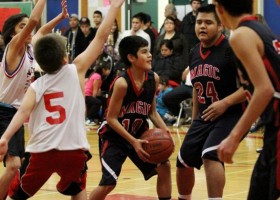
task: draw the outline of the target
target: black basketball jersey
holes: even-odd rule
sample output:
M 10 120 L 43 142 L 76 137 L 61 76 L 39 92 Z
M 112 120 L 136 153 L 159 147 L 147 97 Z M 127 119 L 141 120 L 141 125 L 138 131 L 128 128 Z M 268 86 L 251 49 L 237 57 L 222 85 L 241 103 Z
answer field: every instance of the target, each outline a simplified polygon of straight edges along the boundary
M 118 77 L 123 77 L 126 81 L 128 85 L 126 95 L 124 98 L 120 112 L 118 118 L 118 120 L 127 131 L 135 137 L 139 138 L 143 132 L 149 128 L 147 120 L 154 98 L 156 90 L 156 86 L 154 76 L 154 72 L 150 71 L 146 72 L 146 79 L 141 90 L 140 91 L 137 89 L 131 73 L 129 68 Z M 111 137 L 121 137 L 111 129 L 107 123 L 106 127 L 102 128 L 104 130 L 100 130 L 99 133 L 105 136 L 108 131 Z M 111 95 L 113 91 L 113 83 L 109 95 L 108 103 L 114 104 L 110 100 Z
M 256 32 L 259 36 L 263 42 L 264 46 L 264 52 L 263 61 L 264 65 L 276 92 L 280 95 L 280 43 L 277 38 L 267 26 L 257 21 L 257 17 L 251 16 L 250 17 L 246 17 L 241 20 L 239 26 L 245 26 L 250 28 Z M 280 126 L 280 98 L 275 92 L 275 96 L 272 100 L 269 105 L 266 109 L 262 116 L 266 123 L 273 122 L 275 126 Z M 240 63 L 239 68 L 240 81 L 247 92 L 247 94 L 252 95 L 254 88 L 244 67 Z M 259 66 L 254 66 L 257 67 Z
M 237 90 L 237 72 L 236 67 L 235 56 L 232 50 L 229 45 L 228 41 L 223 34 L 212 47 L 206 49 L 202 47 L 200 43 L 193 48 L 190 53 L 190 68 L 191 80 L 194 88 L 196 89 L 198 97 L 198 108 L 200 114 L 210 105 L 214 102 L 222 99 L 233 93 Z M 236 105 L 232 106 L 224 113 L 241 113 L 242 109 L 241 104 Z

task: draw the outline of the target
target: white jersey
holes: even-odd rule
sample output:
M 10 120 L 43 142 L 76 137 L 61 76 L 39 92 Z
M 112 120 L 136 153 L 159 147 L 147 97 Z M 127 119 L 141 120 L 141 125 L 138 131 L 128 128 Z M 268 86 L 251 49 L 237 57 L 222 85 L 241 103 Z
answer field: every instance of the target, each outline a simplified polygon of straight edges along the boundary
M 47 74 L 37 79 L 30 87 L 36 92 L 36 104 L 30 116 L 29 125 L 30 138 L 26 148 L 26 152 L 45 152 L 53 149 L 62 150 L 73 150 L 80 149 L 89 150 L 90 146 L 87 140 L 85 124 L 85 100 L 80 84 L 76 66 L 73 64 L 67 64 L 61 68 L 61 70 L 55 74 Z
M 6 47 L 0 67 L 0 102 L 3 102 L 9 104 L 18 109 L 19 108 L 22 101 L 25 93 L 33 80 L 34 80 L 35 62 L 33 54 L 33 50 L 31 45 L 28 45 L 28 46 L 19 64 L 14 72 L 10 73 L 6 70 L 6 55 L 9 46 Z

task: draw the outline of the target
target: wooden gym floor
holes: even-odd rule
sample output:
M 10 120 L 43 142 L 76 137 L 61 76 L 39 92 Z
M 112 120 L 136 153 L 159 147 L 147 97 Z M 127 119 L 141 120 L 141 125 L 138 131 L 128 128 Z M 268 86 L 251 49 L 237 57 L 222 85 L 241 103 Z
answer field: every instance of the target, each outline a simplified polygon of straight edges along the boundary
M 247 194 L 252 170 L 257 157 L 256 149 L 262 147 L 262 131 L 248 135 L 241 143 L 238 150 L 235 155 L 234 160 L 234 164 L 230 165 L 225 164 L 226 174 L 226 185 L 224 191 L 224 200 L 242 200 L 246 199 Z M 157 200 L 156 189 L 156 177 L 151 178 L 149 181 L 144 181 L 142 175 L 129 159 L 125 163 L 118 181 L 118 184 L 115 189 L 105 200 Z M 88 139 L 91 146 L 91 152 L 93 157 L 88 164 L 87 192 L 88 194 L 98 185 L 101 175 L 101 170 L 98 153 L 98 139 L 96 131 L 97 127 L 88 127 Z M 172 167 L 172 198 L 177 200 L 176 175 L 176 156 L 188 128 L 187 126 L 182 126 L 179 128 L 170 127 L 176 146 L 175 150 L 170 159 Z M 33 198 L 29 198 L 36 200 L 48 200 L 52 199 L 57 200 L 65 200 L 70 198 L 62 195 L 56 191 L 56 184 L 59 178 L 55 173 Z M 205 177 L 203 168 L 195 171 L 196 179 L 192 197 L 193 200 L 207 200 L 207 193 Z M 3 166 L 1 162 L 0 171 L 3 171 Z M 28 138 L 28 134 L 26 134 L 26 141 Z

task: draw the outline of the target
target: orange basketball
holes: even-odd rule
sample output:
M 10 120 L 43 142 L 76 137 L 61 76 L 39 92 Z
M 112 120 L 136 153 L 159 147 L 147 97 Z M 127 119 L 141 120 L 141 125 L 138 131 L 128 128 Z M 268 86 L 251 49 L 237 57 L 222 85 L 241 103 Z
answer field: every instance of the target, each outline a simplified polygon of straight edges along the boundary
M 157 164 L 166 161 L 170 156 L 174 150 L 174 145 L 173 140 L 170 134 L 166 131 L 162 129 L 156 128 L 152 129 L 150 129 L 146 131 L 142 134 L 141 139 L 149 141 L 149 143 L 145 143 L 143 144 L 143 148 L 146 152 L 150 154 L 149 162 L 155 164 Z

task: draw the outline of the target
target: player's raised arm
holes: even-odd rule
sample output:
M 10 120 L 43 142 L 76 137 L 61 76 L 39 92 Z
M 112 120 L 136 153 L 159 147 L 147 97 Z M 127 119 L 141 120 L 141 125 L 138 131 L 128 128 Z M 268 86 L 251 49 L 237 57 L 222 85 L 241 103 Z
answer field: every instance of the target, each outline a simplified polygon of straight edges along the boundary
M 95 37 L 86 50 L 77 57 L 74 59 L 73 63 L 76 64 L 78 71 L 79 74 L 85 74 L 87 70 L 97 58 L 99 56 L 104 44 L 106 41 L 113 25 L 114 21 L 119 10 L 125 0 L 111 0 L 111 5 L 107 15 L 105 19 L 101 24 L 97 32 Z
M 69 17 L 68 11 L 67 8 L 67 0 L 61 0 L 62 11 L 53 19 L 46 24 L 42 26 L 32 38 L 32 44 L 34 45 L 37 40 L 43 36 L 51 32 L 57 24 L 58 24 L 64 19 Z
M 6 58 L 8 71 L 14 71 L 18 65 L 19 59 L 21 59 L 23 54 L 25 51 L 26 45 L 31 38 L 31 34 L 34 29 L 39 22 L 43 11 L 45 6 L 46 0 L 39 0 L 36 4 L 30 15 L 29 19 L 19 24 L 18 29 L 21 31 L 18 33 L 13 33 L 11 40 L 9 43 L 9 50 L 7 53 Z M 9 29 L 9 27 L 5 27 L 4 23 L 3 32 L 5 32 L 4 29 Z

